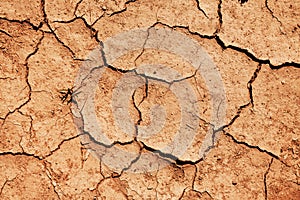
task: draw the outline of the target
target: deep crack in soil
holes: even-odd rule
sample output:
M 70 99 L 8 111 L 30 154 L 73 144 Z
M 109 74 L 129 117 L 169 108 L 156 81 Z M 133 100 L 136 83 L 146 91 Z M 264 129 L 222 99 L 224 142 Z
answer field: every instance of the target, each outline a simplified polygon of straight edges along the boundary
M 108 1 L 88 0 L 68 1 L 32 0 L 25 3 L 15 0 L 3 0 L 0 5 L 0 199 L 173 199 L 300 199 L 300 141 L 299 102 L 300 90 L 300 37 L 300 2 L 258 0 L 238 1 L 206 0 L 152 1 L 130 0 Z M 225 122 L 218 126 L 211 121 L 212 97 L 206 81 L 201 74 L 201 64 L 196 70 L 191 64 L 179 56 L 162 50 L 146 48 L 154 30 L 160 29 L 173 31 L 192 39 L 208 53 L 221 77 L 226 94 L 226 110 Z M 163 149 L 164 145 L 171 143 L 181 123 L 181 108 L 173 89 L 187 83 L 194 87 L 196 100 L 191 105 L 198 105 L 200 111 L 195 118 L 199 121 L 194 139 L 182 155 L 176 154 L 176 148 Z M 125 133 L 123 129 L 117 126 L 111 104 L 114 95 L 113 90 L 119 87 L 118 82 L 124 76 L 140 77 L 139 84 L 128 97 L 128 116 L 132 119 L 134 127 L 132 135 Z M 84 84 L 89 83 L 90 77 L 103 69 L 102 76 L 96 84 L 95 113 L 97 120 L 104 128 L 104 133 L 111 142 L 105 142 L 93 134 L 85 118 L 84 103 L 78 115 L 74 114 L 74 108 L 81 101 L 78 97 Z M 106 41 L 118 34 L 146 27 L 146 33 L 140 40 L 140 48 L 120 57 L 113 63 L 109 63 L 110 55 L 106 55 Z M 152 66 L 158 64 L 176 71 L 182 76 L 158 77 L 159 71 L 140 72 L 138 67 L 146 63 Z M 95 66 L 85 76 L 77 89 L 75 80 L 85 62 Z M 156 129 L 155 137 L 147 137 L 143 128 L 164 121 L 162 129 Z M 205 146 L 203 156 L 199 156 L 206 133 L 211 133 L 209 146 Z M 153 107 L 161 105 L 165 110 L 153 119 Z M 88 56 L 96 48 L 100 48 L 96 62 Z M 139 165 L 148 153 L 153 161 L 144 166 Z M 120 149 L 128 154 L 120 155 L 109 154 L 111 149 Z M 109 161 L 120 161 L 118 170 L 107 163 L 107 156 Z M 122 118 L 125 127 L 129 122 Z M 187 129 L 194 128 L 187 123 Z M 147 170 L 151 164 L 153 170 Z M 193 95 L 183 95 L 188 98 Z M 165 37 L 158 46 L 164 42 Z

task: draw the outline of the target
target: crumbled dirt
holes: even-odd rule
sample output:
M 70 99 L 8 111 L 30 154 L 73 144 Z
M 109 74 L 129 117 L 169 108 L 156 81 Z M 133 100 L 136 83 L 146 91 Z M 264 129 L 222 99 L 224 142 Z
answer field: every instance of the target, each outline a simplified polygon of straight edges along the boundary
M 300 2 L 281 0 L 274 1 L 260 0 L 237 1 L 207 0 L 150 1 L 134 0 L 122 1 L 87 0 L 69 1 L 31 0 L 25 3 L 17 0 L 1 0 L 0 6 L 0 199 L 166 199 L 300 199 L 300 98 Z M 202 70 L 209 66 L 214 69 L 215 77 L 221 77 L 222 85 L 206 76 L 210 71 Z M 181 35 L 200 46 L 202 50 L 195 50 L 180 40 Z M 168 43 L 169 37 L 156 37 L 162 33 L 175 33 L 176 39 Z M 166 43 L 169 49 L 180 47 L 182 55 L 161 48 Z M 111 50 L 109 46 L 128 30 L 132 35 L 124 35 Z M 193 53 L 195 60 L 203 58 L 195 68 L 194 61 L 188 58 L 189 52 Z M 217 95 L 210 90 L 221 91 L 220 87 L 226 96 Z M 112 53 L 127 52 L 113 58 Z M 135 47 L 121 46 L 127 43 Z M 139 37 L 135 38 L 135 33 L 140 33 Z

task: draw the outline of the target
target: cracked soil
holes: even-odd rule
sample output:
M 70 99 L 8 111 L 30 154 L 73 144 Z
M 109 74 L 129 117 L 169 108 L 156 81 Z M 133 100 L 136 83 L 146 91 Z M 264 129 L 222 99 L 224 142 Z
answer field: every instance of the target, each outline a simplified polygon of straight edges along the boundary
M 0 5 L 0 200 L 23 199 L 175 199 L 260 199 L 300 200 L 300 7 L 300 1 L 276 0 L 178 0 L 174 1 L 148 0 L 27 0 L 1 0 Z M 101 139 L 90 134 L 85 122 L 74 115 L 72 106 L 76 106 L 76 95 L 75 80 L 83 64 L 87 62 L 88 55 L 96 48 L 102 49 L 104 41 L 120 33 L 146 27 L 148 35 L 141 39 L 142 48 L 130 52 L 112 63 L 107 64 L 103 50 L 99 51 L 105 70 L 97 85 L 95 96 L 95 115 L 110 143 L 102 143 Z M 211 121 L 212 97 L 201 74 L 179 56 L 166 51 L 145 48 L 152 30 L 170 30 L 180 33 L 196 42 L 207 52 L 220 74 L 226 95 L 226 112 L 224 123 L 218 126 Z M 197 105 L 200 111 L 195 119 L 197 128 L 193 140 L 184 153 L 177 156 L 175 148 L 162 150 L 164 146 L 172 142 L 184 116 L 173 89 L 182 83 L 188 83 L 196 90 L 193 105 Z M 132 134 L 128 134 L 116 123 L 111 105 L 115 88 L 123 88 L 117 83 L 126 74 L 139 75 L 140 84 L 128 98 L 128 115 L 133 122 Z M 137 68 L 144 63 L 165 66 L 178 72 L 183 78 L 167 79 L 141 73 Z M 152 137 L 143 134 L 142 126 L 151 129 L 151 124 L 160 125 L 160 121 L 152 117 L 152 107 L 158 105 L 164 108 L 164 112 L 155 115 L 166 119 L 162 128 Z M 213 142 L 200 153 L 206 133 L 211 133 Z M 111 160 L 122 159 L 116 170 L 105 162 L 107 158 Z M 154 162 L 141 167 L 139 164 L 146 158 L 141 155 L 149 155 Z M 121 149 L 126 154 L 118 155 L 108 149 Z M 151 164 L 154 170 L 145 170 Z M 94 73 L 99 69 L 95 66 Z

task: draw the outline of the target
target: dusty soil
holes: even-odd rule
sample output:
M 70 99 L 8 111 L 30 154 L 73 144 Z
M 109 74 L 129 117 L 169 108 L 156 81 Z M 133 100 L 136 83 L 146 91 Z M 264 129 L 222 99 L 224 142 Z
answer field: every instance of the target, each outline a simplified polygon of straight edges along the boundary
M 252 0 L 245 1 L 187 0 L 168 1 L 154 0 L 116 0 L 112 1 L 98 0 L 32 0 L 25 2 L 14 0 L 1 0 L 0 6 L 0 199 L 6 200 L 11 199 L 257 199 L 300 200 L 300 121 L 300 1 L 276 0 L 272 1 Z M 159 47 L 167 44 L 168 38 L 154 37 L 160 30 L 190 39 L 200 46 L 206 54 L 197 69 L 193 65 L 193 60 L 186 59 L 191 47 L 185 43 L 173 38 L 169 44 L 170 48 L 185 47 L 180 56 Z M 125 45 L 124 49 L 130 51 L 114 60 L 105 48 L 111 38 L 128 31 L 146 29 L 139 39 L 130 34 L 118 41 L 117 45 L 138 43 L 140 47 L 131 49 Z M 226 98 L 222 98 L 209 90 L 220 91 L 215 79 L 206 79 L 206 68 L 215 70 L 220 77 Z M 95 123 L 89 122 L 91 115 L 90 107 L 94 113 Z M 115 46 L 110 52 L 116 53 L 122 47 Z M 103 135 L 97 133 L 98 123 Z M 188 140 L 189 134 L 193 134 L 192 141 Z M 130 83 L 139 84 L 132 89 Z M 140 68 L 144 63 L 151 67 Z M 94 98 L 86 91 L 93 91 Z M 94 83 L 95 89 L 87 88 Z M 196 51 L 193 58 L 199 59 Z M 213 103 L 217 95 L 217 106 Z M 178 136 L 176 132 L 188 134 Z M 191 87 L 195 93 L 188 92 Z

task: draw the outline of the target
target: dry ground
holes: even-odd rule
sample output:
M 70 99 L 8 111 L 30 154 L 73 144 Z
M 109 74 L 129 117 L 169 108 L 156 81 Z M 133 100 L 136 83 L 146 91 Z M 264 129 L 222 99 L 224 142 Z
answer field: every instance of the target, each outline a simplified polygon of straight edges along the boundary
M 293 199 L 300 200 L 300 121 L 300 44 L 300 0 L 250 0 L 240 2 L 236 0 L 135 0 L 76 0 L 1 0 L 0 5 L 0 189 L 0 199 L 193 199 Z M 139 28 L 174 30 L 197 42 L 210 56 L 221 76 L 226 94 L 226 114 L 224 124 L 217 128 L 210 119 L 211 101 L 205 82 L 187 62 L 168 52 L 146 49 L 140 49 L 120 58 L 109 66 L 98 83 L 95 98 L 96 119 L 105 127 L 105 133 L 112 143 L 106 146 L 98 143 L 100 139 L 90 138 L 89 131 L 79 126 L 71 111 L 75 103 L 69 96 L 62 102 L 62 90 L 71 89 L 82 65 L 92 50 L 102 45 L 104 41 L 120 33 Z M 178 71 L 196 90 L 197 102 L 201 111 L 197 131 L 194 140 L 184 154 L 179 156 L 168 152 L 152 153 L 172 141 L 181 119 L 180 108 L 175 95 L 170 91 L 175 84 L 143 75 L 143 84 L 137 88 L 129 101 L 130 116 L 136 125 L 146 126 L 156 121 L 150 117 L 150 108 L 157 103 L 165 107 L 166 123 L 164 128 L 150 139 L 124 133 L 116 125 L 109 104 L 113 97 L 112 91 L 121 77 L 143 63 L 159 63 Z M 103 159 L 103 153 L 98 157 L 92 152 L 100 152 L 105 148 L 116 147 L 139 155 L 151 153 L 157 157 L 158 162 L 168 160 L 172 163 L 156 170 L 133 171 L 141 157 L 124 157 L 125 167 L 113 170 Z M 214 145 L 203 157 L 199 153 L 205 133 L 210 131 L 219 136 Z

